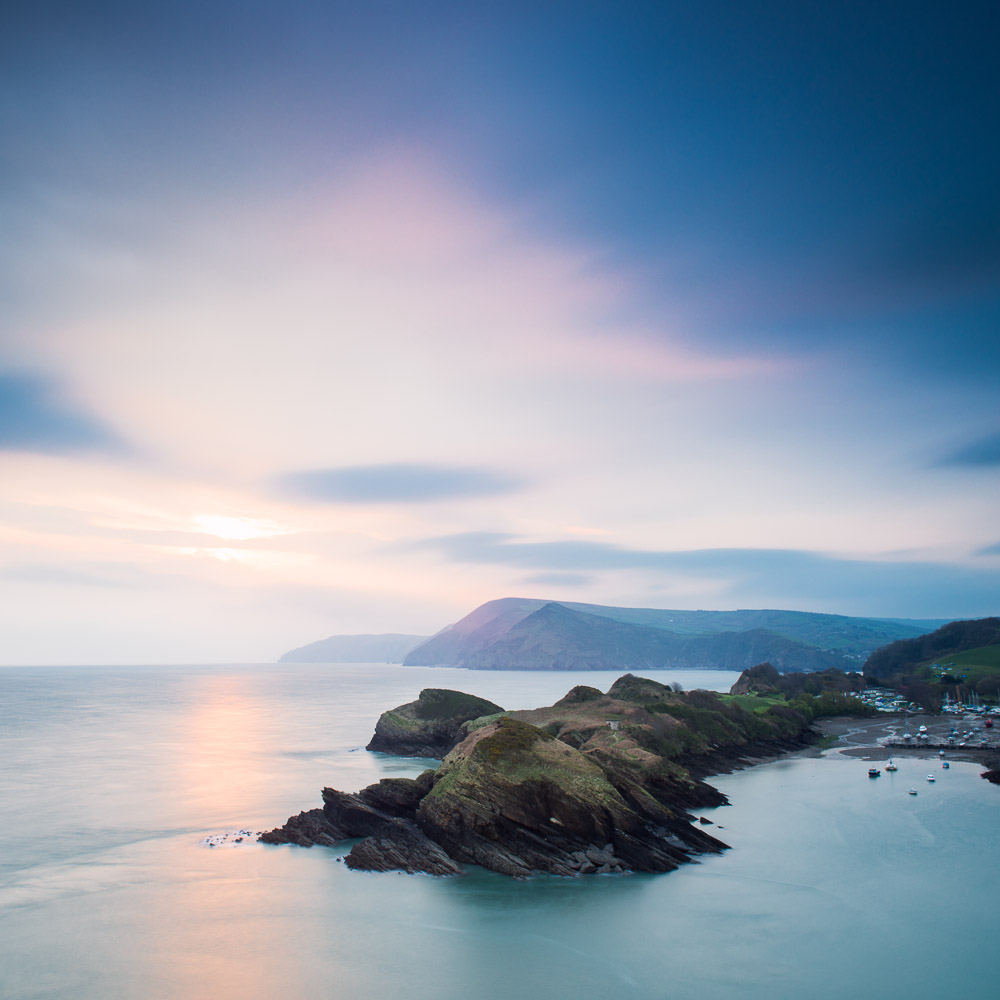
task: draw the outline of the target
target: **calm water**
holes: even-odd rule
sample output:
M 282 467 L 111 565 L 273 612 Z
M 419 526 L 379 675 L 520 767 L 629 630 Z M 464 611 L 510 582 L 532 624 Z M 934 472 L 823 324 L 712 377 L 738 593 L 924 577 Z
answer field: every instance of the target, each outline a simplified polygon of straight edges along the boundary
M 429 686 L 460 688 L 513 708 L 550 703 L 581 681 L 606 689 L 617 675 L 489 673 L 387 666 L 271 666 L 0 669 L 0 997 L 87 1000 L 273 1000 L 274 996 L 328 998 L 608 998 L 935 998 L 993 992 L 992 924 L 1000 898 L 1000 789 L 981 780 L 975 765 L 899 761 L 900 771 L 870 782 L 866 763 L 835 757 L 786 760 L 716 779 L 734 805 L 709 812 L 734 850 L 668 875 L 512 881 L 479 870 L 461 879 L 351 873 L 332 851 L 242 845 L 208 848 L 206 837 L 273 826 L 300 809 L 317 805 L 323 784 L 353 790 L 384 776 L 415 774 L 427 764 L 364 752 L 377 715 Z M 725 690 L 737 674 L 720 672 L 658 672 L 656 678 Z

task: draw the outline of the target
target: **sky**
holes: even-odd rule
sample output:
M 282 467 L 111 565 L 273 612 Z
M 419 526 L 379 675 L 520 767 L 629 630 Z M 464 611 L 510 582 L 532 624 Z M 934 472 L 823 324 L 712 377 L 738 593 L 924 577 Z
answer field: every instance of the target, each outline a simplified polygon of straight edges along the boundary
M 614 2 L 452 3 L 223 0 L 80 3 L 14 0 L 0 24 L 0 664 L 263 662 L 327 634 L 433 633 L 489 599 L 516 596 L 659 608 L 782 608 L 880 617 L 968 618 L 1000 613 L 1000 62 L 994 53 L 1000 14 L 993 3 Z

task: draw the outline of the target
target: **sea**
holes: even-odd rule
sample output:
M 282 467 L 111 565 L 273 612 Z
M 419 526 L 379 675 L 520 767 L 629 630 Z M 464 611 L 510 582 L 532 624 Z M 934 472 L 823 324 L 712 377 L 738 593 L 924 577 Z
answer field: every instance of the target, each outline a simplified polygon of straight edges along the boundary
M 880 1000 L 989 995 L 996 987 L 995 927 L 1000 899 L 1000 788 L 980 779 L 978 765 L 902 758 L 898 772 L 870 780 L 866 761 L 836 755 L 785 758 L 713 779 L 732 804 L 700 812 L 731 849 L 669 874 L 513 880 L 474 867 L 458 878 L 352 872 L 342 863 L 343 849 L 261 846 L 254 835 L 319 802 L 323 785 L 352 791 L 386 776 L 412 776 L 435 763 L 364 751 L 380 712 L 413 699 L 423 687 L 449 687 L 482 696 L 512 709 L 550 704 L 579 682 L 608 689 L 616 673 L 486 672 L 370 664 L 0 668 L 0 996 L 5 1000 L 273 1000 L 278 997 L 330 1000 L 498 1000 L 630 998 Z M 728 689 L 738 675 L 722 671 L 656 671 L 647 675 L 688 688 Z

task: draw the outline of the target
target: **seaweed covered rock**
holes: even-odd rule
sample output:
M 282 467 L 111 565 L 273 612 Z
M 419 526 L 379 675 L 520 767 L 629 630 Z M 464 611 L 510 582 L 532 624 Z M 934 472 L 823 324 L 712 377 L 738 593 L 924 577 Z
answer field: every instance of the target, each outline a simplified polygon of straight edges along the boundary
M 383 713 L 378 720 L 373 737 L 365 749 L 405 756 L 415 756 L 441 759 L 467 734 L 463 724 L 474 719 L 503 712 L 501 707 L 485 699 L 452 690 L 428 688 L 421 691 L 417 700 Z

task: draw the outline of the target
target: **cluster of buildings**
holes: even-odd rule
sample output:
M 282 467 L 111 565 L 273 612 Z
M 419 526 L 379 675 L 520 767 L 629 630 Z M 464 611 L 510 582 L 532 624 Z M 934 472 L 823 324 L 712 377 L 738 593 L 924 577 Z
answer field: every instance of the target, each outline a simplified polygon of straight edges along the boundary
M 917 712 L 921 710 L 919 705 L 907 701 L 905 697 L 896 690 L 885 688 L 870 687 L 854 695 L 857 699 L 881 712 L 892 713 L 899 713 L 906 710 Z

